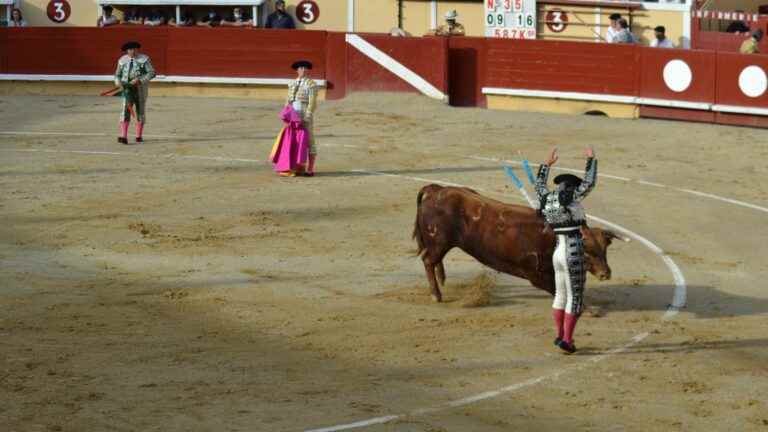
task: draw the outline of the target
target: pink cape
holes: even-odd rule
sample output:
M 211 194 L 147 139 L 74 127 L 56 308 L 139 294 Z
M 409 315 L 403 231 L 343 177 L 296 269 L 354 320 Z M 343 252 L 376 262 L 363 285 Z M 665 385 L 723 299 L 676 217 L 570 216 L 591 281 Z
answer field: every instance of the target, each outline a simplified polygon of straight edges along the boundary
M 280 118 L 284 121 L 285 125 L 278 135 L 270 156 L 270 159 L 273 164 L 273 168 L 276 172 L 295 171 L 300 165 L 304 165 L 307 161 L 309 146 L 309 136 L 307 131 L 303 126 L 300 114 L 295 111 L 289 104 L 280 112 Z

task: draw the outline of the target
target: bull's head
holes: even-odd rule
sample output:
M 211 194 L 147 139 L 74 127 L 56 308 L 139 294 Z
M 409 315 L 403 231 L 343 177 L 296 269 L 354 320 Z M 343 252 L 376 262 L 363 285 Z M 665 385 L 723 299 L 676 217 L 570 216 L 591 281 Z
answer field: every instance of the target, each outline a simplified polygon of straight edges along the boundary
M 599 228 L 582 228 L 583 237 L 587 270 L 601 280 L 607 280 L 611 278 L 611 269 L 607 261 L 607 248 L 612 243 L 613 239 L 617 239 L 628 242 L 630 240 L 620 236 L 612 231 Z

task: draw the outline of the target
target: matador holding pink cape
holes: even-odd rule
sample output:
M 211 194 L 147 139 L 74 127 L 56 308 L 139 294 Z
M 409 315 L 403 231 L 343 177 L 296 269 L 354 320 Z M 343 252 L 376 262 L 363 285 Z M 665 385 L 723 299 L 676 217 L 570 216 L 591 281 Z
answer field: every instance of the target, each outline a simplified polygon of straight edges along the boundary
M 291 82 L 288 87 L 288 97 L 285 106 L 280 115 L 284 125 L 278 136 L 270 156 L 275 171 L 282 176 L 314 176 L 314 167 L 317 155 L 317 149 L 313 126 L 313 115 L 316 107 L 317 85 L 308 75 L 308 71 L 312 69 L 312 63 L 303 60 L 293 63 L 292 68 L 297 71 L 297 79 Z

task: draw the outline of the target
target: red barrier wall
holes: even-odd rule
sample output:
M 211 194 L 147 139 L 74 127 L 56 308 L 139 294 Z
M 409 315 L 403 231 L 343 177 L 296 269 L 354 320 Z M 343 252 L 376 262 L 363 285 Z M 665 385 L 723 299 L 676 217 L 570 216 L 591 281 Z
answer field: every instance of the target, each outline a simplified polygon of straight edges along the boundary
M 715 87 L 716 71 L 715 67 L 716 57 L 714 52 L 708 51 L 697 51 L 672 49 L 640 48 L 641 59 L 640 90 L 639 94 L 641 97 L 672 100 L 694 102 L 714 103 L 715 97 Z M 665 83 L 664 74 L 665 66 L 675 60 L 683 61 L 689 68 L 692 74 L 690 85 L 684 91 L 674 91 Z
M 447 38 L 419 38 L 391 37 L 387 35 L 359 34 L 362 38 L 423 78 L 443 93 L 447 93 Z M 347 88 L 352 91 L 388 91 L 417 92 L 418 90 L 381 66 L 352 46 L 347 46 Z
M 562 91 L 619 95 L 637 95 L 637 75 L 639 71 L 639 48 L 633 46 L 551 41 L 524 41 L 504 39 L 488 39 L 487 58 L 488 56 L 487 85 L 492 87 Z
M 7 37 L 8 31 L 0 31 L 0 73 L 7 73 L 7 51 L 8 53 Z
M 487 106 L 486 96 L 482 94 L 482 88 L 486 86 L 487 66 L 487 46 L 485 38 L 462 37 L 450 37 L 448 41 L 448 64 L 448 76 L 450 104 L 454 106 L 478 106 L 483 107 Z
M 325 68 L 326 32 L 316 31 L 259 30 L 232 28 L 183 28 L 169 30 L 167 51 L 168 61 L 167 75 L 234 77 L 287 78 L 295 76 L 294 71 L 290 67 L 293 62 L 299 59 L 309 60 L 313 63 L 312 78 L 325 79 Z
M 6 73 L 19 74 L 53 74 L 98 75 L 113 74 L 122 44 L 127 41 L 136 40 L 141 42 L 144 50 L 152 59 L 152 63 L 159 73 L 166 73 L 166 50 L 169 28 L 150 29 L 137 27 L 109 28 L 105 29 L 69 27 L 65 28 L 37 27 L 20 29 L 6 29 L 7 51 L 3 50 L 7 65 Z
M 345 97 L 347 93 L 347 66 L 346 62 L 347 54 L 347 44 L 345 39 L 346 35 L 343 33 L 334 32 L 327 35 L 326 50 L 326 74 L 327 86 L 326 97 L 329 99 L 341 99 Z
M 757 97 L 751 97 L 746 95 L 739 86 L 739 77 L 746 67 L 751 66 L 756 66 L 760 68 L 764 71 L 768 71 L 768 56 L 760 55 L 745 55 L 730 53 L 717 53 L 717 61 L 716 104 L 746 106 L 760 108 L 768 108 L 768 91 Z

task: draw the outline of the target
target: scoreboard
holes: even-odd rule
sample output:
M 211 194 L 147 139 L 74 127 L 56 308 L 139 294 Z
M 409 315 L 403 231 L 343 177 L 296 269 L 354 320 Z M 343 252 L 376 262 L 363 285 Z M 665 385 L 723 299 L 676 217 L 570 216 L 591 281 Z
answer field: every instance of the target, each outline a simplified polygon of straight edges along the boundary
M 485 25 L 486 27 L 485 36 L 490 37 L 525 39 L 535 39 L 537 34 L 536 29 L 536 0 L 484 0 L 485 6 Z

